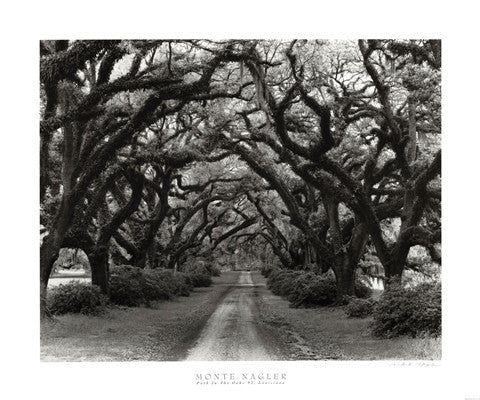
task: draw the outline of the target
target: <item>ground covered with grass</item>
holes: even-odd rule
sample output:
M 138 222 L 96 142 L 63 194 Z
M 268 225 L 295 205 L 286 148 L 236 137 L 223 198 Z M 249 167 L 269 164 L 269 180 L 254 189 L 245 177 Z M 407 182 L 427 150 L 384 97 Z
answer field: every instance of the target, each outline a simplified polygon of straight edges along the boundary
M 108 306 L 103 314 L 95 316 L 76 314 L 61 315 L 41 322 L 41 361 L 167 361 L 184 359 L 190 347 L 212 314 L 238 279 L 238 272 L 225 272 L 219 277 L 213 278 L 213 286 L 206 288 L 197 288 L 187 297 L 178 296 L 172 300 L 152 303 L 150 307 L 134 307 Z M 401 337 L 388 339 L 372 336 L 372 318 L 348 318 L 343 307 L 328 306 L 312 308 L 292 308 L 289 301 L 273 294 L 265 285 L 265 279 L 258 271 L 251 274 L 255 286 L 252 293 L 258 313 L 255 317 L 256 329 L 272 339 L 270 344 L 277 347 L 286 360 L 437 360 L 441 358 L 441 339 Z
M 185 343 L 189 343 L 191 337 L 196 336 L 225 294 L 231 284 L 235 283 L 238 275 L 225 271 L 220 277 L 213 278 L 214 285 L 209 288 L 197 288 L 187 297 L 178 297 L 173 300 L 152 304 L 151 308 L 139 307 L 108 307 L 101 316 L 89 316 L 77 314 L 68 314 L 54 317 L 54 319 L 41 321 L 41 361 L 131 361 L 135 360 L 152 361 L 178 360 L 183 358 L 186 352 Z
M 262 323 L 275 327 L 283 333 L 279 335 L 284 341 L 285 347 L 290 349 L 291 359 L 304 360 L 327 360 L 331 359 L 342 360 L 439 360 L 441 356 L 441 338 L 419 338 L 403 337 L 386 339 L 373 336 L 371 326 L 372 318 L 347 318 L 343 307 L 292 308 L 287 300 L 275 295 L 264 286 L 260 286 L 258 295 L 262 301 L 258 302 Z M 251 275 L 256 284 L 265 284 L 265 278 L 259 273 L 255 273 Z

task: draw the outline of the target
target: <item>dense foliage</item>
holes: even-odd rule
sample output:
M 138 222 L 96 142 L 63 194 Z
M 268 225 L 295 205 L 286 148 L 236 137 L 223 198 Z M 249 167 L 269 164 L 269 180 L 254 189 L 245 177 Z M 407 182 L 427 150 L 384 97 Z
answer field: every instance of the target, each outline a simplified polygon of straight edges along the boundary
M 376 301 L 369 299 L 356 298 L 352 298 L 346 306 L 345 311 L 346 315 L 351 318 L 365 318 L 371 316 L 373 312 Z
M 59 315 L 68 313 L 97 314 L 101 312 L 106 303 L 106 299 L 98 287 L 85 283 L 73 281 L 69 283 L 60 285 L 50 290 L 48 298 L 48 310 L 54 315 Z
M 145 302 L 143 287 L 142 288 L 143 274 L 141 270 L 133 267 L 126 266 L 114 267 L 110 272 L 109 285 L 109 299 L 114 304 L 132 307 L 139 306 Z
M 394 285 L 383 294 L 375 307 L 373 315 L 374 319 L 373 331 L 376 335 L 390 337 L 403 335 L 418 336 L 423 334 L 427 334 L 438 337 L 441 333 L 441 322 L 442 318 L 441 307 L 441 288 L 440 284 L 425 283 L 411 288 L 405 288 L 398 284 Z
M 110 274 L 110 301 L 115 304 L 133 307 L 143 305 L 149 306 L 152 302 L 170 300 L 177 296 L 189 296 L 194 287 L 209 287 L 212 283 L 212 276 L 207 272 L 202 270 L 185 273 L 162 269 L 143 269 L 127 265 L 112 267 Z
M 211 286 L 212 282 L 212 278 L 209 274 L 197 273 L 193 273 L 188 275 L 191 283 L 194 287 L 207 287 Z
M 307 307 L 332 305 L 338 301 L 338 295 L 335 278 L 331 274 L 321 275 L 312 272 L 276 269 L 268 273 L 267 286 L 275 294 L 284 297 L 289 300 L 293 307 Z M 371 295 L 371 290 L 361 282 L 357 280 L 356 287 L 357 292 L 363 297 L 367 297 Z

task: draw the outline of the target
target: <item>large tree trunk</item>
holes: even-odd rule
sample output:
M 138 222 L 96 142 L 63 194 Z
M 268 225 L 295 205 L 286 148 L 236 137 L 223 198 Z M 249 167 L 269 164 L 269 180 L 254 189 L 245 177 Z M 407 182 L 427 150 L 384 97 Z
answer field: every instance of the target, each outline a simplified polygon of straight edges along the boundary
M 288 255 L 280 249 L 275 249 L 272 245 L 272 248 L 274 252 L 278 257 L 280 261 L 285 268 L 290 269 L 294 268 L 294 263 L 289 255 Z
M 143 175 L 136 173 L 132 173 L 128 170 L 125 176 L 130 183 L 132 188 L 132 193 L 130 198 L 126 205 L 124 206 L 113 215 L 108 223 L 106 221 L 108 218 L 108 208 L 100 209 L 105 211 L 105 215 L 102 219 L 104 224 L 100 230 L 96 245 L 90 253 L 92 273 L 92 283 L 98 285 L 101 289 L 103 293 L 108 294 L 108 268 L 110 241 L 122 224 L 137 208 L 141 200 L 144 181 Z M 103 214 L 100 211 L 99 215 Z
M 158 192 L 159 202 L 156 206 L 152 220 L 144 232 L 144 236 L 139 243 L 136 254 L 133 255 L 132 260 L 133 265 L 141 268 L 145 268 L 147 261 L 149 251 L 154 243 L 159 229 L 167 215 L 169 209 L 168 198 L 168 192 L 170 185 L 171 176 L 173 171 L 170 170 L 165 172 L 165 176 L 163 177 L 161 191 Z
M 66 125 L 63 129 L 64 144 L 61 176 L 63 189 L 62 200 L 51 228 L 49 228 L 49 235 L 44 240 L 41 247 L 40 256 L 40 277 L 41 281 L 40 302 L 40 310 L 42 319 L 47 314 L 46 299 L 48 283 L 53 264 L 57 258 L 65 237 L 73 221 L 75 200 L 73 192 L 74 182 L 73 173 L 76 156 L 74 146 L 75 133 L 72 125 Z M 70 105 L 63 105 L 67 112 Z
M 410 247 L 401 243 L 397 243 L 396 247 L 393 251 L 389 262 L 384 265 L 385 277 L 385 288 L 387 289 L 393 283 L 401 283 L 403 273 L 406 263 L 409 252 Z
M 91 267 L 92 279 L 92 284 L 99 286 L 102 292 L 106 295 L 108 295 L 109 288 L 108 281 L 109 277 L 108 258 L 108 246 L 97 246 L 88 256 Z
M 157 259 L 157 253 L 156 255 L 157 249 L 157 243 L 155 239 L 154 239 L 148 250 L 147 267 L 148 268 L 153 269 L 157 268 L 158 264 Z
M 152 232 L 147 235 L 147 236 L 143 238 L 140 244 L 137 249 L 137 252 L 132 256 L 131 263 L 135 266 L 143 269 L 148 265 L 146 264 L 151 264 L 154 248 L 155 235 L 158 230 L 160 226 L 161 221 L 163 221 L 163 217 L 160 222 L 153 227 Z M 147 262 L 150 261 L 150 263 Z
M 344 303 L 347 296 L 355 297 L 355 286 L 356 264 L 352 265 L 351 261 L 347 257 L 343 257 L 343 260 L 338 262 L 334 269 L 335 276 L 337 289 L 337 303 Z
M 42 244 L 40 251 L 40 311 L 41 319 L 49 315 L 47 307 L 47 290 L 49 278 L 55 261 L 58 257 L 58 253 L 60 248 L 56 249 L 53 242 L 53 238 L 51 236 L 47 236 Z
M 347 296 L 355 296 L 355 291 L 356 271 L 358 262 L 364 251 L 368 237 L 368 232 L 365 223 L 355 220 L 352 228 L 349 242 L 345 244 L 345 239 L 340 226 L 338 207 L 338 202 L 328 196 L 324 196 L 323 200 L 326 211 L 329 218 L 329 228 L 331 232 L 333 246 L 335 253 L 333 270 L 335 275 L 337 288 L 337 302 L 344 303 Z
M 174 255 L 170 255 L 168 258 L 168 260 L 166 268 L 168 269 L 172 269 L 172 270 L 177 266 L 178 262 L 178 258 Z
M 53 266 L 53 265 L 57 258 L 67 232 L 72 222 L 74 209 L 71 203 L 71 196 L 64 192 L 61 205 L 55 218 L 55 221 L 49 233 L 43 240 L 40 250 L 40 310 L 41 318 L 47 316 L 48 312 L 46 305 L 46 299 L 48 283 Z
M 349 253 L 343 243 L 343 238 L 341 233 L 338 210 L 338 202 L 331 197 L 324 195 L 323 200 L 324 206 L 329 219 L 329 229 L 331 233 L 333 248 L 335 253 L 333 269 L 335 275 L 337 290 L 337 303 L 344 303 L 346 296 L 354 296 L 354 287 L 356 262 L 353 266 L 350 258 Z

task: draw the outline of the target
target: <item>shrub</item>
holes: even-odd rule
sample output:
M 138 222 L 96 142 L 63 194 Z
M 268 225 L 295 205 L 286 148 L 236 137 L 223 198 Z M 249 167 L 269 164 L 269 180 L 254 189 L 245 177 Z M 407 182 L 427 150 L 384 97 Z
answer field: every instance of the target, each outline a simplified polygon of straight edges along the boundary
M 219 268 L 215 266 L 212 265 L 210 268 L 210 272 L 211 276 L 216 277 L 220 276 L 221 274 L 221 272 Z
M 363 281 L 359 279 L 357 279 L 355 283 L 355 289 L 354 287 L 356 297 L 363 299 L 365 299 L 371 297 L 372 293 L 372 289 Z
M 147 305 L 152 301 L 169 300 L 173 298 L 176 288 L 173 277 L 156 270 L 145 270 L 142 275 L 142 279 L 140 279 L 140 283 L 144 299 Z
M 270 289 L 276 279 L 282 274 L 286 272 L 285 270 L 279 268 L 277 269 L 273 269 L 271 270 L 267 279 L 267 287 Z
M 143 269 L 136 267 L 128 265 L 121 265 L 117 266 L 114 266 L 110 268 L 110 275 L 122 275 L 132 277 L 133 279 L 140 280 L 143 273 Z
M 325 306 L 335 303 L 337 299 L 337 293 L 335 277 L 331 274 L 326 274 L 320 275 L 313 272 L 286 270 L 275 268 L 270 271 L 267 280 L 267 287 L 275 294 L 287 298 L 291 303 L 293 307 L 298 307 Z M 372 291 L 369 287 L 359 280 L 357 280 L 355 286 L 355 294 L 359 297 L 365 298 L 371 296 Z
M 284 270 L 280 270 L 271 273 L 268 280 L 267 279 L 267 284 L 271 291 L 276 295 L 287 297 L 291 293 L 294 287 L 294 279 L 305 273 L 301 271 Z
M 213 276 L 220 276 L 221 272 L 219 268 L 215 266 L 210 263 L 203 262 L 199 262 L 194 264 L 191 263 L 184 265 L 183 270 L 184 273 L 189 274 L 203 274 Z
M 194 285 L 190 274 L 184 273 L 178 273 L 177 271 L 177 275 L 182 278 L 189 289 L 189 290 L 193 290 Z
M 348 304 L 345 308 L 345 312 L 348 317 L 353 318 L 365 318 L 372 315 L 374 307 L 376 303 L 375 301 L 370 299 L 356 298 L 351 298 Z
M 199 278 L 195 277 L 196 281 L 192 280 L 191 276 L 183 273 L 178 273 L 174 274 L 172 270 L 161 269 L 145 270 L 130 266 L 115 266 L 111 269 L 110 278 L 110 300 L 115 304 L 129 306 L 138 306 L 142 304 L 149 306 L 152 301 L 170 300 L 175 296 L 189 296 L 190 292 L 193 288 L 195 283 L 200 286 L 209 286 L 211 283 L 211 277 L 206 274 L 207 278 L 201 277 Z
M 188 274 L 205 274 L 210 275 L 210 273 L 207 267 L 204 263 L 200 263 L 198 264 L 189 264 L 185 266 L 183 272 L 187 273 Z
M 267 280 L 267 285 L 273 293 L 287 298 L 291 303 L 293 307 L 299 307 L 301 306 L 308 307 L 316 305 L 328 305 L 334 303 L 336 298 L 336 293 L 335 280 L 331 277 L 318 275 L 312 272 L 275 269 L 271 271 Z
M 167 285 L 170 291 L 173 295 L 182 296 L 189 296 L 190 291 L 194 288 L 189 279 L 187 281 L 187 275 L 183 273 L 178 272 L 174 274 L 172 270 L 162 269 L 160 270 L 154 270 L 157 275 L 159 276 L 163 283 Z
M 111 269 L 109 281 L 110 295 L 110 301 L 115 304 L 132 307 L 141 305 L 145 301 L 144 294 L 142 289 L 143 271 L 139 268 L 128 266 L 116 266 Z
M 299 307 L 324 306 L 333 304 L 336 300 L 336 289 L 335 280 L 331 277 L 326 277 L 318 275 L 314 273 L 305 273 L 295 279 L 293 289 L 288 296 L 288 299 L 291 303 L 293 307 Z
M 187 282 L 187 277 L 186 275 L 177 273 L 174 277 L 175 285 L 175 295 L 180 296 L 189 296 L 191 291 L 192 289 L 193 291 L 193 286 L 189 278 Z
M 144 274 L 148 275 L 149 274 L 154 276 L 157 281 L 158 285 L 162 287 L 166 287 L 171 294 L 175 294 L 177 288 L 176 279 L 175 281 L 173 270 L 167 269 L 155 269 L 153 270 L 144 270 Z
M 53 314 L 57 315 L 69 313 L 94 314 L 98 314 L 103 308 L 106 302 L 106 300 L 98 286 L 75 281 L 66 284 L 62 284 L 57 287 L 50 289 L 48 295 L 47 304 L 49 311 Z
M 207 274 L 197 273 L 192 273 L 194 274 L 189 274 L 190 280 L 191 284 L 192 283 L 193 287 L 207 287 L 211 286 L 212 282 L 212 278 L 211 276 Z
M 261 274 L 267 279 L 274 270 L 278 270 L 280 269 L 276 266 L 273 266 L 269 264 L 267 265 L 264 264 L 261 269 Z
M 424 335 L 439 336 L 441 332 L 441 284 L 425 283 L 412 288 L 404 288 L 397 284 L 391 285 L 384 293 L 375 307 L 373 314 L 374 319 L 373 328 L 374 335 L 390 337 L 404 335 L 409 335 L 414 337 Z

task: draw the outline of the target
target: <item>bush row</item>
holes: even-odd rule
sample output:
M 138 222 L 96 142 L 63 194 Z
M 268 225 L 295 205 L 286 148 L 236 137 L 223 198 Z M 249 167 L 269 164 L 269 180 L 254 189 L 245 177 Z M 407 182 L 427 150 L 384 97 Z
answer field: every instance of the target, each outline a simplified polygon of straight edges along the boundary
M 289 300 L 293 307 L 301 307 L 324 306 L 333 304 L 337 299 L 336 283 L 334 277 L 330 275 L 319 275 L 313 272 L 276 269 L 268 271 L 267 285 L 272 292 Z M 371 289 L 361 282 L 357 281 L 355 287 L 356 296 L 363 298 L 368 298 L 371 294 Z
M 173 273 L 173 271 L 162 269 L 146 270 L 126 265 L 111 267 L 109 281 L 109 299 L 103 295 L 98 287 L 88 283 L 72 282 L 60 285 L 48 291 L 48 307 L 51 313 L 55 315 L 68 313 L 99 314 L 109 300 L 113 304 L 132 307 L 144 305 L 150 306 L 151 302 L 169 300 L 177 296 L 188 296 L 194 287 L 209 287 L 212 283 L 212 274 L 216 274 L 215 270 L 192 269 L 189 273 L 181 272 Z
M 360 318 L 373 317 L 372 327 L 374 335 L 382 337 L 392 337 L 406 335 L 414 337 L 424 335 L 437 336 L 441 335 L 441 285 L 437 283 L 425 283 L 412 287 L 402 287 L 400 283 L 393 284 L 382 295 L 378 300 L 369 299 L 373 290 L 361 282 L 357 282 L 355 288 L 356 298 L 350 298 L 344 310 L 347 316 L 351 318 Z M 331 275 L 319 275 L 312 272 L 302 271 L 286 270 L 275 267 L 269 267 L 262 270 L 262 274 L 267 277 L 267 285 L 273 293 L 288 299 L 293 307 L 327 306 L 335 303 L 337 296 L 335 278 Z
M 184 272 L 188 274 L 197 274 L 213 276 L 220 276 L 221 271 L 215 266 L 209 263 L 204 263 L 200 264 L 189 264 L 184 266 L 183 272 Z
M 174 274 L 171 270 L 158 269 L 152 270 L 144 270 L 139 268 L 128 266 L 118 266 L 113 268 L 110 273 L 110 301 L 115 304 L 129 306 L 138 306 L 144 304 L 148 306 L 153 301 L 169 300 L 176 296 L 188 296 L 191 290 L 195 287 L 206 287 L 211 285 L 212 281 L 211 276 L 200 272 L 186 273 L 182 273 L 178 272 Z

